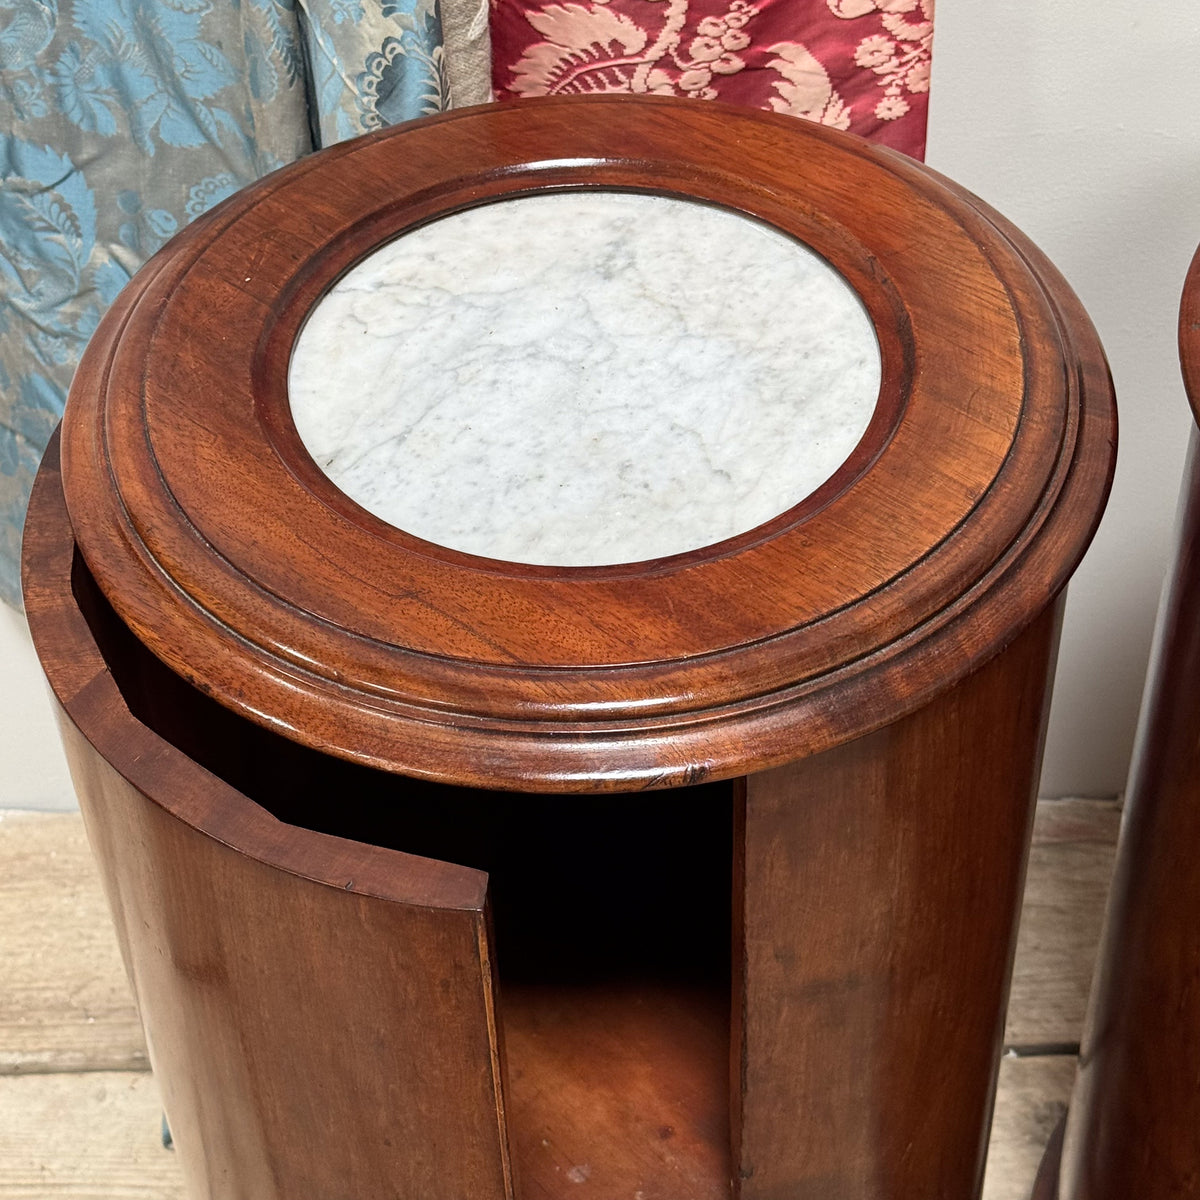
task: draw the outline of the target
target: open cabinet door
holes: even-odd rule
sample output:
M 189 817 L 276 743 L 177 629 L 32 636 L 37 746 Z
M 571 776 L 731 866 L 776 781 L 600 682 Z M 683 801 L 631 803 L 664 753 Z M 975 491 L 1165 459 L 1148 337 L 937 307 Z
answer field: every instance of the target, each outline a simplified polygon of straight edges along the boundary
M 513 1195 L 505 1129 L 484 872 L 285 825 L 133 716 L 104 654 L 120 654 L 120 629 L 112 638 L 97 627 L 111 620 L 76 554 L 55 471 L 47 468 L 39 479 L 27 553 L 38 563 L 26 602 L 35 639 L 55 646 L 50 680 L 83 813 L 101 868 L 175 1141 L 194 1195 L 209 1200 L 335 1200 L 436 1197 L 506 1200 Z

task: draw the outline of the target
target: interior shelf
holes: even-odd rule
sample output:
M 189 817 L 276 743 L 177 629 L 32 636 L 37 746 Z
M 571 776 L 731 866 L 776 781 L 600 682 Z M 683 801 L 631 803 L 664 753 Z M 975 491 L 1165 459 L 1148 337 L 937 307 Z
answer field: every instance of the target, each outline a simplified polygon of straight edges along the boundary
M 517 984 L 503 989 L 501 998 L 507 1066 L 507 1116 L 519 1200 L 562 1200 L 567 1197 L 595 1200 L 730 1200 L 729 1071 L 729 999 L 712 988 L 679 985 L 590 987 Z

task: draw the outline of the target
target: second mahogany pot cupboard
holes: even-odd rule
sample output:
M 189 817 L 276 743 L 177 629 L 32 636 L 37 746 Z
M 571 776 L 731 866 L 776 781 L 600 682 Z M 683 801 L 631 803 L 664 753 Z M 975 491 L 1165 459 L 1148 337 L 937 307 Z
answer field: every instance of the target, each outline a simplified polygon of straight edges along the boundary
M 1183 1198 L 1200 1196 L 1200 935 L 1197 930 L 1200 895 L 1200 711 L 1196 699 L 1200 660 L 1200 434 L 1193 427 L 1181 495 L 1175 557 L 1163 599 L 1127 792 L 1116 866 L 1080 1059 L 1080 1069 L 1063 1130 L 1046 1153 L 1037 1200 L 1120 1200 L 1130 1196 Z M 1179 344 L 1184 381 L 1195 419 L 1200 422 L 1200 251 L 1187 272 L 1180 311 Z
M 466 110 L 334 147 L 242 191 L 177 237 L 127 288 L 91 343 L 36 489 L 26 536 L 26 600 L 191 1195 L 198 1200 L 535 1200 L 566 1195 L 628 1200 L 966 1200 L 978 1196 L 1063 591 L 1097 524 L 1112 475 L 1116 417 L 1103 352 L 1081 306 L 1043 255 L 985 204 L 906 158 L 817 125 L 709 104 L 607 97 Z M 288 370 L 298 333 L 329 288 L 382 244 L 485 204 L 520 206 L 547 193 L 661 196 L 715 208 L 817 253 L 859 297 L 880 361 L 878 400 L 848 456 L 817 489 L 743 533 L 647 561 L 568 566 L 502 561 L 427 541 L 378 517 L 340 491 L 304 447 L 289 407 Z M 737 239 L 704 253 L 736 261 Z

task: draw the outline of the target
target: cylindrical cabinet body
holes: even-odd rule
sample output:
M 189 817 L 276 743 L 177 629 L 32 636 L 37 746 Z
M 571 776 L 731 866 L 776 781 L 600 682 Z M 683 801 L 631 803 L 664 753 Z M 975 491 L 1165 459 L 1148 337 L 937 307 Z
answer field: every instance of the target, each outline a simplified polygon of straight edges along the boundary
M 1163 598 L 1130 776 L 1115 871 L 1076 1084 L 1068 1115 L 1057 1194 L 1064 1200 L 1114 1200 L 1132 1195 L 1161 1200 L 1200 1196 L 1200 935 L 1197 931 L 1200 896 L 1200 710 L 1196 697 L 1200 674 L 1200 442 L 1194 429 L 1182 488 L 1176 556 Z M 1200 257 L 1195 258 L 1189 271 L 1181 308 L 1180 345 L 1184 376 L 1194 413 L 1200 417 Z
M 125 292 L 90 347 L 33 502 L 26 552 L 27 602 L 189 1184 L 197 1200 L 374 1197 L 534 1200 L 566 1193 L 651 1200 L 969 1200 L 978 1193 L 1064 586 L 1095 528 L 1111 476 L 1115 428 L 1107 369 L 1089 322 L 1051 266 L 997 215 L 912 162 L 815 125 L 715 106 L 611 97 L 474 110 L 334 147 L 233 198 L 170 245 Z M 370 392 L 402 360 L 394 398 L 349 422 L 384 421 L 420 395 L 418 419 L 349 451 L 409 450 L 442 420 L 425 459 L 388 459 L 389 495 L 341 471 L 343 444 L 316 451 L 323 427 Z M 618 505 L 607 493 L 556 541 L 518 497 L 556 448 L 579 475 L 638 480 Z M 566 239 L 537 267 L 538 237 L 482 284 L 473 275 L 508 225 L 566 213 Z M 706 290 L 717 232 L 723 257 L 781 254 L 790 263 L 741 271 L 736 294 Z M 483 505 L 460 532 L 424 471 L 431 453 L 466 510 L 482 485 Z M 623 415 L 612 425 L 613 390 L 661 355 L 680 382 L 616 396 Z M 429 388 L 414 363 L 439 349 L 446 292 L 445 340 L 473 331 Z M 493 299 L 523 268 L 540 275 L 514 321 Z M 502 495 L 486 489 L 533 436 L 537 458 Z M 685 478 L 692 452 L 712 483 L 658 499 L 658 478 Z M 475 415 L 441 410 L 489 379 Z M 577 253 L 594 211 L 602 249 Z M 321 321 L 341 303 L 348 314 L 324 343 Z M 504 395 L 508 364 L 535 382 Z M 563 479 L 557 507 L 571 518 L 574 480 Z M 526 393 L 549 378 L 541 416 Z M 536 325 L 532 353 L 512 349 Z

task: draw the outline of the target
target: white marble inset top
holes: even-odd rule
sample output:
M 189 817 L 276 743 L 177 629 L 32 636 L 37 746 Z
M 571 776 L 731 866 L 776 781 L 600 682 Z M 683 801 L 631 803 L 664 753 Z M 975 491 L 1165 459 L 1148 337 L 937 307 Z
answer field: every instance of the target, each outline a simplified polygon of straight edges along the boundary
M 394 526 L 446 547 L 514 562 L 571 566 L 634 562 L 698 548 L 752 529 L 805 499 L 845 461 L 865 431 L 876 406 L 881 372 L 878 345 L 867 312 L 844 278 L 807 247 L 753 219 L 684 199 L 610 192 L 579 192 L 515 198 L 449 216 L 397 239 L 362 260 L 315 306 L 294 347 L 289 376 L 290 407 L 300 437 L 317 464 L 343 493 Z

